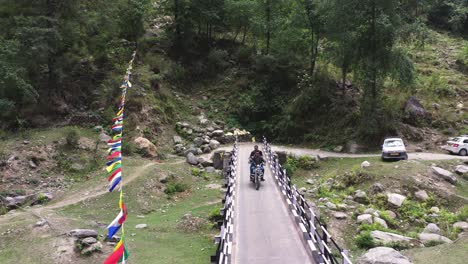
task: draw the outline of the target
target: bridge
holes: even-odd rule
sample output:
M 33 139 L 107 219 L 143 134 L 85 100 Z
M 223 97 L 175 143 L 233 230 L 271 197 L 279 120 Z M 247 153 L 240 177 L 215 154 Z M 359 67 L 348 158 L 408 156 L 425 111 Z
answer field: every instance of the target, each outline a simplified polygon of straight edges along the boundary
M 218 245 L 217 252 L 211 259 L 211 263 L 226 264 L 323 264 L 351 264 L 347 251 L 341 248 L 333 239 L 319 219 L 314 211 L 292 183 L 286 172 L 279 163 L 277 157 L 265 139 L 262 145 L 264 157 L 267 162 L 265 169 L 265 180 L 261 185 L 260 189 L 256 190 L 250 180 L 248 159 L 254 145 L 250 143 L 235 143 L 233 150 L 229 153 L 230 157 L 228 169 L 226 173 L 226 191 L 221 212 L 224 217 L 223 221 L 219 223 L 221 229 L 220 234 L 215 241 Z

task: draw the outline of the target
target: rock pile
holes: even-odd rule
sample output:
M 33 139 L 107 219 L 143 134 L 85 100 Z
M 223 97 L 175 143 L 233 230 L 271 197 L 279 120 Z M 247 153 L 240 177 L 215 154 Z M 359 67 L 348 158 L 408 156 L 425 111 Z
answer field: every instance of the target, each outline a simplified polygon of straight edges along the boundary
M 102 250 L 102 244 L 101 242 L 97 240 L 98 233 L 94 230 L 88 229 L 74 229 L 69 232 L 69 235 L 76 239 L 75 243 L 76 243 L 77 248 L 81 250 L 81 254 L 84 255 L 90 255 L 95 252 L 98 252 Z

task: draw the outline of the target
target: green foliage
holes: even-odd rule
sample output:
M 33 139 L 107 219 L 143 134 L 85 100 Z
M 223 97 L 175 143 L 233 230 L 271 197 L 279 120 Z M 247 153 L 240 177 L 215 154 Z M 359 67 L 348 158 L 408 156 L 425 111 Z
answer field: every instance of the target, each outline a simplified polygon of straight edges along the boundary
M 415 201 L 410 200 L 406 199 L 408 200 L 405 200 L 400 208 L 398 208 L 398 211 L 401 216 L 409 219 L 413 221 L 417 219 L 419 219 L 423 218 L 427 211 L 427 209 L 425 205 Z
M 296 159 L 292 157 L 288 156 L 287 161 L 284 165 L 283 167 L 286 171 L 287 175 L 292 176 L 297 169 L 298 167 L 298 163 L 297 159 Z
M 223 217 L 220 213 L 220 208 L 216 208 L 212 210 L 209 214 L 209 220 L 213 222 L 215 222 L 219 221 L 223 219 Z
M 393 228 L 397 228 L 398 226 L 398 225 L 397 221 L 389 216 L 389 214 L 385 211 L 380 211 L 379 215 L 381 219 L 385 220 L 389 227 Z
M 196 177 L 201 177 L 203 173 L 202 172 L 200 169 L 196 168 L 191 168 L 191 175 L 195 176 Z
M 314 169 L 319 167 L 319 165 L 316 159 L 311 158 L 313 157 L 307 156 L 302 156 L 297 159 L 297 167 L 302 169 L 309 170 Z
M 354 238 L 354 243 L 360 248 L 367 249 L 372 248 L 376 246 L 376 244 L 370 233 L 370 231 L 363 231 Z
M 459 211 L 457 213 L 457 220 L 460 221 L 466 221 L 467 218 L 468 220 L 468 205 L 466 205 L 459 209 Z
M 166 184 L 166 188 L 163 192 L 169 195 L 172 195 L 179 192 L 183 192 L 187 190 L 188 188 L 189 187 L 185 184 L 180 182 L 170 182 Z
M 444 243 L 443 241 L 437 240 L 432 240 L 428 241 L 425 243 L 424 244 L 425 247 L 432 247 L 440 245 Z
M 78 130 L 75 128 L 70 128 L 66 133 L 65 137 L 67 146 L 72 147 L 76 147 L 80 138 Z

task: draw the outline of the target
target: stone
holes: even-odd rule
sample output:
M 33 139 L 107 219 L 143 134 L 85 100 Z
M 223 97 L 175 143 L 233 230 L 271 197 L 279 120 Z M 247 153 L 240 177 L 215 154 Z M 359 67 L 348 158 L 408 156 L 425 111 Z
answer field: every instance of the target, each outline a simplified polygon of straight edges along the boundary
M 282 165 L 284 165 L 287 161 L 287 152 L 283 151 L 277 151 L 276 153 L 278 157 L 278 162 Z
M 415 148 L 415 152 L 423 152 L 423 149 L 422 148 L 418 146 L 418 147 Z
M 388 228 L 388 226 L 385 220 L 378 217 L 374 217 L 374 222 L 379 224 L 385 228 Z
M 221 143 L 216 140 L 210 140 L 209 142 L 209 146 L 211 150 L 215 150 L 215 149 L 219 148 L 220 144 Z
M 17 196 L 15 197 L 8 197 L 4 198 L 4 202 L 7 208 L 10 209 L 15 209 L 20 207 L 26 202 L 27 198 L 26 196 Z
M 334 212 L 333 215 L 335 218 L 340 220 L 345 219 L 347 218 L 347 214 L 343 212 Z
M 338 209 L 337 208 L 337 206 L 333 203 L 329 201 L 325 204 L 326 207 L 332 210 Z
M 401 207 L 401 206 L 406 199 L 406 197 L 400 194 L 393 193 L 389 193 L 388 195 L 387 193 L 387 202 L 391 205 L 398 208 Z
M 208 167 L 213 166 L 213 162 L 209 160 L 203 160 L 205 161 L 201 162 L 201 165 L 204 167 Z
M 372 208 L 368 208 L 364 210 L 364 214 L 372 214 L 376 211 Z
M 134 142 L 139 150 L 143 152 L 145 157 L 157 157 L 157 155 L 158 155 L 156 146 L 150 141 L 147 139 L 143 137 L 139 137 L 135 139 Z
M 364 215 L 359 215 L 357 218 L 357 223 L 363 223 L 372 224 L 373 222 L 373 218 L 371 214 L 362 214 Z
M 441 210 L 437 207 L 431 207 L 430 210 L 430 212 L 438 214 L 440 211 Z
M 432 106 L 435 110 L 436 110 L 440 109 L 441 105 L 437 103 L 433 103 Z
M 113 138 L 110 137 L 110 136 L 103 132 L 101 132 L 99 136 L 100 143 L 101 142 L 106 143 Z
M 305 182 L 308 184 L 312 184 L 311 185 L 315 184 L 315 180 L 311 179 L 309 179 Z
M 85 168 L 82 164 L 78 163 L 73 163 L 70 168 L 72 171 L 76 172 L 83 171 Z
M 420 190 L 416 192 L 415 193 L 416 200 L 417 199 L 421 201 L 425 201 L 429 199 L 429 197 L 426 191 L 424 190 Z
M 174 135 L 173 140 L 175 144 L 179 144 L 182 143 L 182 138 L 179 136 L 175 136 Z
M 382 184 L 377 182 L 378 183 L 374 183 L 372 187 L 372 191 L 375 193 L 380 193 L 384 191 L 384 188 Z
M 213 130 L 215 131 L 211 132 L 211 137 L 220 137 L 224 136 L 224 131 L 222 130 Z
M 183 144 L 176 144 L 174 147 L 174 152 L 177 154 L 179 154 L 185 151 L 186 149 Z
M 453 227 L 456 228 L 461 229 L 463 231 L 468 231 L 468 222 L 467 222 L 461 221 L 463 222 L 457 222 L 453 224 Z
M 362 146 L 353 141 L 351 141 L 346 144 L 346 149 L 347 149 L 349 153 L 355 154 L 361 151 L 362 150 Z
M 344 148 L 342 147 L 344 146 L 338 145 L 340 146 L 336 146 L 333 150 L 335 152 L 342 152 Z
M 456 173 L 463 176 L 464 177 L 468 179 L 468 166 L 462 165 L 458 165 L 455 170 Z
M 48 222 L 48 221 L 44 219 L 40 219 L 42 220 L 37 221 L 34 226 L 35 227 L 41 227 L 49 223 Z
M 138 224 L 134 227 L 137 229 L 144 229 L 148 227 L 148 225 L 146 224 Z
M 213 155 L 213 167 L 216 169 L 223 169 L 223 161 L 224 151 L 215 151 Z
M 96 238 L 92 237 L 88 237 L 81 240 L 81 242 L 82 245 L 88 246 L 90 245 L 98 242 Z
M 411 96 L 406 103 L 405 106 L 404 110 L 407 115 L 407 118 L 410 124 L 416 124 L 419 119 L 427 117 L 426 116 L 426 111 L 420 102 L 415 96 Z
M 387 210 L 385 211 L 388 216 L 392 219 L 396 219 L 397 216 L 396 213 L 392 212 L 394 211 Z
M 98 241 L 98 242 L 95 243 L 90 245 L 90 246 L 84 248 L 81 252 L 82 255 L 89 255 L 93 253 L 94 252 L 101 251 L 102 249 L 102 243 Z
M 439 234 L 440 234 L 440 229 L 437 225 L 433 223 L 429 223 L 424 229 L 422 232 L 422 233 Z
M 457 182 L 457 177 L 452 173 L 451 172 L 441 168 L 434 166 L 432 166 L 431 169 L 434 174 L 440 178 L 441 178 L 453 184 L 456 184 Z
M 381 231 L 375 230 L 371 232 L 371 235 L 376 242 L 380 242 L 384 244 L 398 242 L 409 243 L 413 242 L 414 238 L 407 237 L 400 235 L 392 233 Z
M 91 237 L 97 238 L 98 234 L 97 231 L 90 229 L 74 229 L 69 232 L 70 236 L 75 237 L 80 239 L 84 238 Z
M 307 188 L 303 187 L 302 187 L 297 190 L 300 194 L 305 194 L 307 192 Z
M 210 145 L 202 145 L 201 148 L 202 152 L 205 153 L 209 153 L 213 150 L 208 146 Z
M 29 163 L 30 168 L 35 169 L 37 168 L 37 165 L 34 161 L 30 160 Z
M 199 147 L 203 145 L 204 142 L 203 138 L 199 137 L 196 137 L 193 141 L 193 142 L 195 145 L 195 146 Z
M 366 161 L 365 161 L 361 163 L 361 168 L 367 168 L 371 166 L 370 162 Z
M 404 256 L 393 248 L 385 247 L 377 247 L 369 250 L 364 255 L 359 258 L 358 263 L 361 264 L 413 264 L 408 258 Z
M 443 243 L 450 243 L 453 241 L 448 238 L 438 234 L 424 233 L 420 233 L 418 236 L 419 240 L 424 244 L 430 241 L 435 241 Z
M 169 178 L 168 175 L 163 174 L 163 175 L 159 177 L 159 182 L 165 184 L 163 183 L 167 183 Z
M 368 203 L 368 199 L 367 195 L 364 191 L 360 190 L 357 190 L 357 192 L 356 190 L 353 198 L 354 200 L 355 201 L 359 203 Z
M 210 166 L 208 167 L 205 168 L 205 169 L 207 173 L 214 173 L 216 171 L 214 167 Z
M 196 156 L 191 152 L 189 152 L 186 157 L 187 164 L 188 163 L 192 165 L 196 165 L 198 164 L 198 160 Z
M 103 126 L 97 125 L 99 126 L 95 126 L 93 129 L 98 132 L 102 132 L 103 130 Z
M 186 150 L 185 149 L 184 155 L 187 156 L 189 152 L 190 153 L 193 153 L 191 154 L 197 155 L 198 153 L 198 149 L 192 146 L 193 147 L 191 147 Z

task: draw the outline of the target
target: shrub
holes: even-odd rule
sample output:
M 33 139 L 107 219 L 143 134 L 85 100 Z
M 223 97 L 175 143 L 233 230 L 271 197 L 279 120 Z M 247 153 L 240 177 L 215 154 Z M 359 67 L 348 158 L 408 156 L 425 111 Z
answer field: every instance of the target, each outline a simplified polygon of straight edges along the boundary
M 132 155 L 137 152 L 137 150 L 136 146 L 132 143 L 126 140 L 122 140 L 122 154 L 127 155 Z
M 355 237 L 354 241 L 356 245 L 360 248 L 368 249 L 376 246 L 376 244 L 374 240 L 370 234 L 370 231 L 365 231 L 361 233 Z
M 213 209 L 209 214 L 209 220 L 215 222 L 223 220 L 223 217 L 220 212 L 220 208 L 215 208 L 217 209 Z
M 385 220 L 389 227 L 396 228 L 398 225 L 395 219 L 392 219 L 386 211 L 382 211 L 379 213 L 380 219 L 381 217 L 384 221 Z
M 318 168 L 318 162 L 314 159 L 313 159 L 309 156 L 301 156 L 297 161 L 297 165 L 298 167 L 306 170 L 310 170 L 316 168 Z
M 462 207 L 458 212 L 456 216 L 458 222 L 459 221 L 466 221 L 467 218 L 468 220 L 468 205 L 466 205 Z
M 192 168 L 191 171 L 191 175 L 196 176 L 194 177 L 198 177 L 202 176 L 202 171 L 200 169 L 196 168 Z
M 66 144 L 71 147 L 74 147 L 78 145 L 79 138 L 79 134 L 77 130 L 74 128 L 70 128 L 66 133 Z
M 427 210 L 424 206 L 417 202 L 409 200 L 406 200 L 403 204 L 398 210 L 398 211 L 402 217 L 408 218 L 413 221 L 417 219 L 421 218 L 425 215 Z
M 179 192 L 183 192 L 188 189 L 188 186 L 182 183 L 178 182 L 174 183 L 169 183 L 166 185 L 166 189 L 164 191 L 166 194 L 171 195 L 172 195 Z
M 298 168 L 297 161 L 296 159 L 292 157 L 288 157 L 287 160 L 287 161 L 284 165 L 284 169 L 286 169 L 287 174 L 290 176 L 292 176 L 297 169 Z
M 437 240 L 430 240 L 424 243 L 425 248 L 426 247 L 431 247 L 439 245 L 444 243 L 443 241 Z

